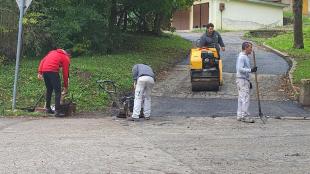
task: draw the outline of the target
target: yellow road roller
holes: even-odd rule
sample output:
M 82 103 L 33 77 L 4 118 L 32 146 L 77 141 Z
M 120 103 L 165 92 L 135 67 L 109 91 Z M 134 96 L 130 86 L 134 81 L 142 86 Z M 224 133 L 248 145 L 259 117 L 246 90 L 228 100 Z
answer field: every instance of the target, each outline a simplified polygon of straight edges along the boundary
M 220 86 L 223 84 L 222 73 L 222 61 L 219 57 L 217 50 L 214 48 L 201 47 L 203 48 L 193 48 L 191 49 L 190 58 L 190 75 L 191 79 L 192 91 L 218 91 Z

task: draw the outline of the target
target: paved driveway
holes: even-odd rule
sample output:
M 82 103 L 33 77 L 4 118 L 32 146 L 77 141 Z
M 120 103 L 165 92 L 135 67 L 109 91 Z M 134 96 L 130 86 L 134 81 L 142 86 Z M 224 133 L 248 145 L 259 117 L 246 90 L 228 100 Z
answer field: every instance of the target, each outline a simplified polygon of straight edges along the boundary
M 237 100 L 238 94 L 235 82 L 235 69 L 236 59 L 241 49 L 241 44 L 246 40 L 242 39 L 243 33 L 239 32 L 229 32 L 221 34 L 226 45 L 226 51 L 222 52 L 223 66 L 223 74 L 224 84 L 218 92 L 192 92 L 189 73 L 189 59 L 187 57 L 180 63 L 170 71 L 165 79 L 156 83 L 153 92 L 153 114 L 159 116 L 172 115 L 176 116 L 180 115 L 195 116 L 208 116 L 212 117 L 221 116 L 236 116 Z M 282 116 L 308 116 L 310 114 L 295 102 L 289 99 L 285 90 L 287 83 L 287 79 L 286 75 L 289 69 L 288 63 L 281 57 L 261 47 L 254 45 L 258 69 L 258 79 L 263 114 L 273 117 Z M 258 116 L 258 110 L 256 90 L 255 87 L 251 93 L 251 100 L 250 111 L 254 116 Z M 193 42 L 200 38 L 201 33 L 178 33 L 180 36 Z M 254 75 L 251 76 L 251 80 L 255 85 Z M 253 62 L 252 56 L 251 61 Z
M 256 55 L 257 65 L 259 68 L 259 74 L 267 74 L 282 75 L 286 74 L 289 69 L 287 62 L 281 57 L 261 47 L 254 45 L 254 51 L 256 51 Z M 240 32 L 228 32 L 221 34 L 226 47 L 226 51 L 222 51 L 221 53 L 223 61 L 223 72 L 236 73 L 235 67 L 236 63 L 236 59 L 241 50 L 241 44 L 246 40 L 242 39 L 244 33 Z M 177 33 L 182 37 L 191 41 L 194 42 L 203 34 L 199 33 Z M 188 63 L 188 59 L 181 63 Z

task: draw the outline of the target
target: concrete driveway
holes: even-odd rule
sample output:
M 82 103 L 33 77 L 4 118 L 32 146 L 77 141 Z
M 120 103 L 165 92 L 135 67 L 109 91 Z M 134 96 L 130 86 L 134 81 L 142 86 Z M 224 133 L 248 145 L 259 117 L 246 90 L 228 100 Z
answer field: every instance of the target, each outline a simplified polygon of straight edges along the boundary
M 310 138 L 310 121 L 286 120 L 271 119 L 264 125 L 260 123 L 248 124 L 237 122 L 234 118 L 187 117 L 178 116 L 160 117 L 154 117 L 149 121 L 131 122 L 121 119 L 114 120 L 109 117 L 97 115 L 97 118 L 17 118 L 13 119 L 7 118 L 0 118 L 0 136 L 1 140 L 0 147 L 0 173 L 7 174 L 48 174 L 52 173 L 63 174 L 83 174 L 87 173 L 92 174 L 203 174 L 208 173 L 221 174 L 258 173 L 256 174 L 267 173 L 282 174 L 287 173 L 302 174 L 310 172 L 310 148 L 309 144 Z M 91 117 L 90 114 L 83 117 Z

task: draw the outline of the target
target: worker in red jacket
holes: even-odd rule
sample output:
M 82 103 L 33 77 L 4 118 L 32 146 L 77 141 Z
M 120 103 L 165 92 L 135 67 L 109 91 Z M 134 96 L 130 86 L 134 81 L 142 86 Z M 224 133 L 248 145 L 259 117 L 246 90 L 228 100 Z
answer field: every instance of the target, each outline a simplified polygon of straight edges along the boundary
M 51 114 L 55 114 L 56 118 L 57 117 L 61 117 L 64 116 L 64 112 L 63 114 L 60 109 L 61 91 L 61 83 L 59 73 L 59 69 L 62 68 L 63 82 L 64 87 L 62 92 L 67 94 L 68 88 L 69 67 L 70 63 L 70 55 L 69 51 L 66 51 L 62 49 L 57 49 L 49 52 L 41 61 L 39 65 L 38 72 L 38 79 L 41 80 L 45 79 L 44 80 L 46 88 L 46 103 L 45 108 L 47 113 Z M 53 90 L 54 90 L 55 94 L 55 113 L 54 112 L 51 108 L 51 98 Z

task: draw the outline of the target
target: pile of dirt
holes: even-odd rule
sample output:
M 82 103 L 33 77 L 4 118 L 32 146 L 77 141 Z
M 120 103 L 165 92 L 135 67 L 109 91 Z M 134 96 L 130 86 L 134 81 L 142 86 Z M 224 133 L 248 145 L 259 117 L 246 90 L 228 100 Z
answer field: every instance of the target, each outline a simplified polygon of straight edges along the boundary
M 274 37 L 281 34 L 287 33 L 287 31 L 285 30 L 253 30 L 249 32 L 251 36 L 256 37 L 263 38 L 267 38 Z
M 281 84 L 279 88 L 279 90 L 283 90 L 288 98 L 291 100 L 297 100 L 297 94 L 298 93 L 295 93 L 299 91 L 299 87 L 295 86 L 292 86 L 290 82 L 290 80 L 288 76 L 282 76 L 281 79 Z

